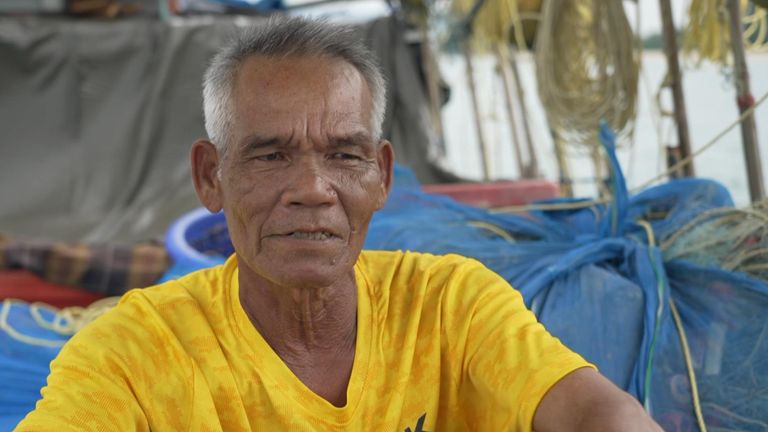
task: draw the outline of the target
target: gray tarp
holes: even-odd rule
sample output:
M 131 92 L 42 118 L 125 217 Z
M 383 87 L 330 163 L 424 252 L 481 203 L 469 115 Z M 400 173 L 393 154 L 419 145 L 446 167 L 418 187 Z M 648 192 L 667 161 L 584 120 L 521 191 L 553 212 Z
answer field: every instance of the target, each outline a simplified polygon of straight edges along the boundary
M 45 18 L 1 18 L 0 23 L 0 229 L 0 233 L 54 240 L 82 240 L 94 242 L 133 242 L 162 235 L 171 221 L 198 205 L 189 176 L 188 150 L 193 140 L 204 135 L 200 92 L 202 74 L 212 53 L 231 32 L 237 19 L 205 19 L 165 22 L 146 18 L 115 21 L 85 21 Z M 414 63 L 395 20 L 387 18 L 361 26 L 369 45 L 378 53 L 391 85 L 384 132 L 393 142 L 399 161 L 412 167 L 423 182 L 441 182 L 455 179 L 436 165 L 439 153 L 430 125 L 424 94 Z

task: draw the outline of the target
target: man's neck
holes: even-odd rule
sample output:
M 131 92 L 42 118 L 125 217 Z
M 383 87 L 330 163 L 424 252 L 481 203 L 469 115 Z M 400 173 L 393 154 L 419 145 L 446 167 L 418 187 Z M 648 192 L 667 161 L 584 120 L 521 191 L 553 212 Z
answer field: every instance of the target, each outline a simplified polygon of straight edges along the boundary
M 242 268 L 239 273 L 240 301 L 251 322 L 270 346 L 298 378 L 309 388 L 335 405 L 340 406 L 346 402 L 346 391 L 353 363 L 357 330 L 357 293 L 354 274 L 330 286 L 309 288 L 276 286 Z

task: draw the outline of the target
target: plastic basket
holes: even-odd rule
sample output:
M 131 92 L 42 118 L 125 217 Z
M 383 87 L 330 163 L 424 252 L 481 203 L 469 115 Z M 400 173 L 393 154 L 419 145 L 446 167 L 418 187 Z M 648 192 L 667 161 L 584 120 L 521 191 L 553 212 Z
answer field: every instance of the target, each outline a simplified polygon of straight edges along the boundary
M 173 223 L 168 230 L 165 237 L 166 247 L 174 263 L 162 278 L 161 282 L 177 278 L 193 271 L 218 265 L 224 263 L 227 257 L 234 252 L 229 236 L 224 212 L 210 213 L 206 208 L 198 208 L 182 216 Z

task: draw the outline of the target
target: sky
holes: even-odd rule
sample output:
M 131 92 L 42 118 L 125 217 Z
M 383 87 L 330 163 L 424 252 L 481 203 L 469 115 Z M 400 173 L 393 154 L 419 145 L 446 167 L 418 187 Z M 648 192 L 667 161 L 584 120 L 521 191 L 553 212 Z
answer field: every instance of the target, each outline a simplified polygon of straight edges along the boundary
M 642 37 L 661 32 L 661 21 L 659 13 L 659 0 L 623 0 L 630 21 L 634 26 L 638 9 L 640 13 L 640 27 Z M 330 3 L 314 9 L 318 12 L 327 12 L 331 11 L 357 15 L 381 14 L 386 8 L 386 2 L 382 0 L 353 0 L 345 2 L 343 1 Z M 681 27 L 690 0 L 670 0 L 673 8 L 673 19 L 677 27 Z M 314 2 L 318 0 L 283 0 L 285 5 L 293 6 Z
M 634 25 L 637 15 L 638 9 L 640 13 L 640 35 L 645 36 L 661 32 L 660 5 L 660 0 L 646 0 L 630 1 L 624 0 L 625 6 L 630 22 Z M 670 0 L 672 5 L 673 13 L 673 20 L 676 27 L 681 28 L 689 2 L 688 0 Z M 636 4 L 639 3 L 639 8 Z

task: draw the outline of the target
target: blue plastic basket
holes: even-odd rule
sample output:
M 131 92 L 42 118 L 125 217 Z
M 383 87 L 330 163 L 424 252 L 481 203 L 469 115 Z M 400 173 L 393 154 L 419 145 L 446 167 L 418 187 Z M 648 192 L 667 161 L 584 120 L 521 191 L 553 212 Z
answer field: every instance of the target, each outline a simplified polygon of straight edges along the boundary
M 162 282 L 182 276 L 193 271 L 218 265 L 224 263 L 227 257 L 234 252 L 229 236 L 224 212 L 210 213 L 206 208 L 198 208 L 182 216 L 173 223 L 168 230 L 165 237 L 166 247 L 173 261 L 173 265 L 159 281 Z

